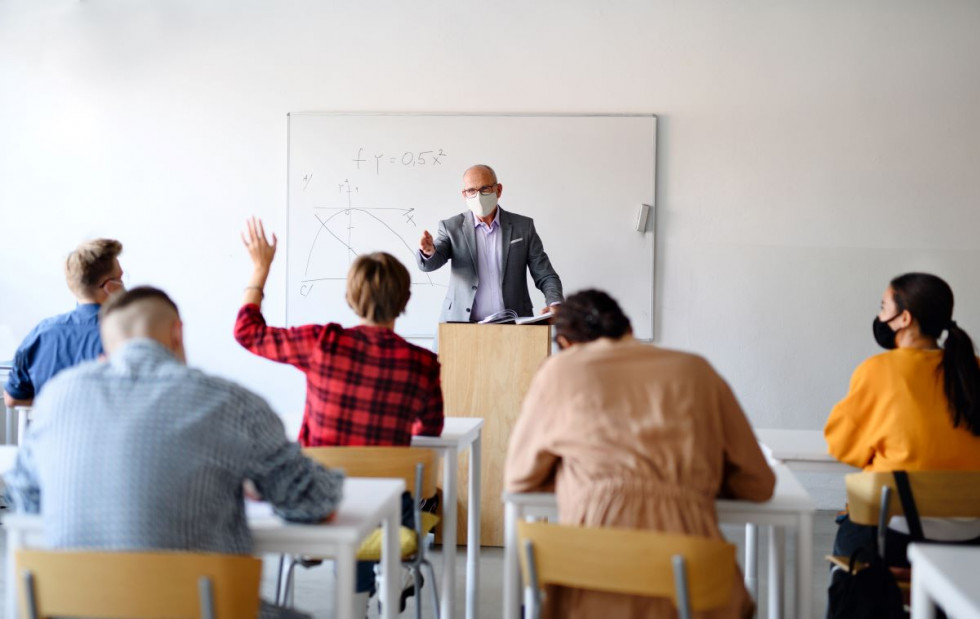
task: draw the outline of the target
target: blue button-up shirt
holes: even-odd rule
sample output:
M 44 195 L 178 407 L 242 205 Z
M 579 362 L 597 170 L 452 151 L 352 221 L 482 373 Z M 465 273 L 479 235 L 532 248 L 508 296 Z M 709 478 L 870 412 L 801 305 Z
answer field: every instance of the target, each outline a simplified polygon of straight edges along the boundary
M 489 226 L 472 214 L 475 229 L 478 276 L 479 280 L 472 307 L 471 320 L 478 321 L 505 309 L 502 293 L 501 279 L 502 257 L 502 235 L 499 222 L 500 209 L 498 208 L 494 218 Z
M 104 362 L 89 362 L 58 374 L 34 402 L 32 422 L 19 449 L 16 467 L 5 476 L 8 495 L 17 511 L 42 512 L 47 545 L 57 548 L 86 548 L 116 550 L 168 549 L 239 554 L 250 554 L 252 547 L 244 510 L 242 481 L 252 480 L 260 494 L 286 519 L 317 522 L 333 511 L 341 497 L 343 474 L 327 470 L 303 456 L 298 445 L 286 438 L 282 422 L 262 398 L 231 382 L 187 367 L 154 340 L 140 339 L 128 342 Z
M 98 321 L 99 304 L 80 304 L 73 311 L 44 320 L 31 331 L 18 349 L 5 388 L 6 392 L 15 399 L 24 400 L 34 399 L 46 382 L 63 369 L 76 365 L 80 362 L 97 358 L 103 352 Z

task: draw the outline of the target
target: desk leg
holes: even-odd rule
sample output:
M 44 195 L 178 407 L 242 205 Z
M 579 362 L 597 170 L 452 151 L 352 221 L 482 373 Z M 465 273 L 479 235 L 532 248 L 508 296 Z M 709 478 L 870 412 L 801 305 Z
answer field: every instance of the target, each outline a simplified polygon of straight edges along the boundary
M 5 437 L 4 444 L 9 445 L 15 445 L 14 434 L 15 421 L 14 417 L 16 413 L 13 407 L 10 408 L 4 407 L 5 413 Z
M 503 619 L 520 619 L 520 582 L 517 531 L 517 522 L 521 515 L 519 507 L 511 503 L 505 503 L 503 578 Z
M 440 605 L 440 616 L 444 619 L 452 619 L 455 612 L 455 560 L 457 541 L 457 504 L 458 450 L 454 448 L 446 448 L 444 452 L 443 469 L 443 517 L 442 542 L 443 558 L 442 595 Z
M 21 580 L 16 573 L 16 565 L 15 558 L 16 554 L 22 547 L 22 542 L 20 533 L 8 529 L 6 542 L 7 546 L 6 553 L 6 597 L 5 606 L 6 608 L 5 617 L 18 617 L 17 596 L 17 587 Z
M 399 535 L 401 519 L 401 499 L 399 495 L 393 500 L 390 508 L 386 512 L 386 517 L 382 524 L 383 529 L 382 536 L 383 550 L 381 560 L 382 577 L 381 582 L 381 588 L 377 595 L 382 602 L 383 618 L 388 619 L 393 619 L 398 616 L 398 588 L 401 584 L 400 573 L 400 564 L 401 560 Z M 414 595 L 422 595 L 418 591 Z M 350 590 L 354 588 L 352 583 Z
M 745 524 L 745 569 L 744 580 L 746 588 L 753 600 L 758 601 L 758 525 L 754 524 Z
M 937 619 L 936 607 L 929 593 L 924 581 L 924 577 L 920 575 L 913 568 L 911 582 L 911 619 Z
M 812 573 L 813 517 L 812 513 L 800 514 L 797 530 L 796 548 L 797 560 L 795 588 L 796 586 L 796 600 L 797 612 L 796 616 L 802 619 L 811 616 L 812 610 L 812 602 L 813 582 Z
M 346 619 L 353 619 L 352 607 L 355 584 L 355 576 L 356 566 L 354 549 L 345 544 L 338 548 L 335 564 L 336 584 L 334 617 Z
M 470 449 L 468 488 L 467 552 L 466 581 L 466 619 L 478 619 L 478 610 L 479 561 L 480 553 L 481 531 L 481 439 L 481 434 L 478 434 Z
M 768 602 L 770 619 L 782 619 L 784 610 L 784 569 L 783 571 L 785 552 L 785 530 L 779 526 L 769 526 L 768 572 Z
M 26 428 L 29 421 L 28 408 L 23 408 L 17 411 L 17 423 L 16 444 L 19 445 L 23 443 L 25 432 L 26 434 Z

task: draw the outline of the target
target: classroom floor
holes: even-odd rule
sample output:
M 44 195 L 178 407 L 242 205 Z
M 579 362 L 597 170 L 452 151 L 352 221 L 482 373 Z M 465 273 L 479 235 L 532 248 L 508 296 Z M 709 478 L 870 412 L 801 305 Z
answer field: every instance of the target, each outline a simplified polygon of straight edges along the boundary
M 308 569 L 297 569 L 295 600 L 298 608 L 311 613 L 317 619 L 332 618 L 332 571 L 329 565 Z M 818 510 L 815 520 L 814 533 L 814 574 L 813 619 L 824 617 L 828 569 L 823 557 L 829 553 L 836 530 L 834 522 L 835 512 Z M 484 548 L 481 553 L 480 575 L 479 616 L 487 618 L 502 617 L 502 548 Z M 457 574 L 456 617 L 464 617 L 465 590 L 465 549 L 459 549 L 456 562 Z M 760 552 L 760 602 L 757 616 L 766 617 L 766 544 L 765 535 L 761 535 Z M 268 556 L 264 562 L 262 593 L 266 599 L 272 599 L 278 560 Z M 724 526 L 723 531 L 727 538 L 738 546 L 740 561 L 743 557 L 744 531 L 741 527 Z M 431 616 L 430 594 L 423 589 L 423 615 Z M 4 567 L 0 567 L 0 602 L 5 591 L 4 584 L 7 576 Z M 787 546 L 787 565 L 793 565 L 795 551 L 791 542 Z M 789 572 L 787 582 L 787 603 L 792 605 L 792 576 Z M 438 570 L 442 559 L 438 548 L 429 555 Z M 408 609 L 402 616 L 413 617 L 413 601 L 410 597 Z M 0 536 L 0 551 L 6 551 L 6 533 Z M 376 603 L 372 599 L 370 617 L 377 617 Z M 784 616 L 793 617 L 790 612 Z

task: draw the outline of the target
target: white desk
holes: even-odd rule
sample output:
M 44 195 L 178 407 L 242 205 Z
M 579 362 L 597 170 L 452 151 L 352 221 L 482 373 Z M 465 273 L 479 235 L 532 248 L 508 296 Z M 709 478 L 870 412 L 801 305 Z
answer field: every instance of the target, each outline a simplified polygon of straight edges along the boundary
M 954 619 L 980 619 L 980 587 L 978 587 L 977 574 L 980 570 L 980 548 L 936 545 L 932 544 L 910 544 L 908 551 L 908 557 L 912 567 L 911 619 L 935 619 L 937 605 L 943 608 L 947 615 Z
M 286 522 L 273 514 L 270 507 L 264 504 L 251 504 L 247 507 L 248 523 L 252 534 L 255 554 L 307 554 L 334 558 L 336 563 L 335 617 L 351 619 L 352 601 L 355 586 L 356 552 L 362 540 L 376 529 L 380 521 L 383 525 L 382 569 L 384 575 L 400 573 L 399 528 L 401 517 L 401 496 L 405 489 L 404 481 L 391 479 L 346 479 L 344 485 L 344 497 L 333 520 L 327 524 L 299 524 Z M 15 553 L 21 548 L 44 547 L 42 519 L 38 515 L 9 514 L 3 523 L 7 531 L 6 617 L 16 617 L 16 588 L 21 581 L 15 574 Z M 381 591 L 385 619 L 397 617 L 397 596 L 401 578 L 382 578 Z
M 829 452 L 822 430 L 756 429 L 755 434 L 762 448 L 771 459 L 782 462 L 794 471 L 803 472 L 837 473 L 845 474 L 861 470 L 836 460 Z
M 438 452 L 443 462 L 443 506 L 442 533 L 443 551 L 440 613 L 443 618 L 450 619 L 454 616 L 455 592 L 455 554 L 457 543 L 457 478 L 459 454 L 469 446 L 470 451 L 468 485 L 467 552 L 466 581 L 466 619 L 476 619 L 478 610 L 479 557 L 480 550 L 481 436 L 483 422 L 482 418 L 449 417 L 445 419 L 443 433 L 438 437 L 413 436 L 412 446 L 430 448 Z
M 778 478 L 773 498 L 763 503 L 718 499 L 716 505 L 719 522 L 729 524 L 750 524 L 771 526 L 771 541 L 769 557 L 770 590 L 769 599 L 769 617 L 774 618 L 783 617 L 783 578 L 784 550 L 780 538 L 785 527 L 796 531 L 796 611 L 793 615 L 800 619 L 810 616 L 812 600 L 812 557 L 814 504 L 804 488 L 785 465 L 777 463 L 772 466 Z M 516 619 L 520 617 L 520 578 L 516 522 L 523 517 L 557 518 L 556 497 L 550 493 L 504 493 L 503 500 L 505 504 L 504 596 L 504 619 Z

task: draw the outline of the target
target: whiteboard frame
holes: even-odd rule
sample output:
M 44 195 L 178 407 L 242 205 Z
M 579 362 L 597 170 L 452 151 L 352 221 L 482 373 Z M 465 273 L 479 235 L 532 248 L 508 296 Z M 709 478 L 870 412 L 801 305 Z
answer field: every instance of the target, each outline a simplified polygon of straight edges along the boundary
M 290 204 L 289 180 L 291 144 L 291 121 L 293 116 L 356 117 L 468 117 L 501 118 L 509 117 L 520 118 L 648 118 L 654 121 L 653 165 L 652 176 L 653 187 L 650 217 L 645 231 L 640 234 L 651 234 L 651 267 L 650 298 L 649 302 L 651 338 L 643 341 L 657 341 L 656 287 L 657 277 L 657 242 L 658 168 L 659 116 L 652 113 L 618 113 L 532 112 L 453 112 L 345 111 L 297 111 L 286 113 L 286 222 L 290 221 Z M 286 252 L 284 286 L 284 322 L 288 324 L 289 308 L 289 259 L 290 227 L 286 225 Z M 404 339 L 421 340 L 435 340 L 436 335 L 422 334 L 400 334 Z M 643 202 L 636 207 L 642 208 Z

